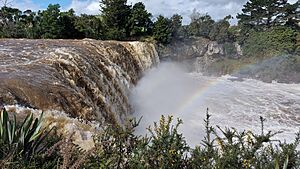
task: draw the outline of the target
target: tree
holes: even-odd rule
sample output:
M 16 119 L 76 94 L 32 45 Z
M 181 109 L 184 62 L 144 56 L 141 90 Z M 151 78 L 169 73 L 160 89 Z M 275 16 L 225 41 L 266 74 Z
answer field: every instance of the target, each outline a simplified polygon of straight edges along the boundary
M 19 9 L 15 8 L 11 8 L 6 6 L 3 6 L 0 10 L 0 35 L 1 37 L 12 38 L 18 38 L 22 36 L 24 34 L 23 29 L 18 28 L 19 24 L 20 24 L 20 20 L 22 13 Z
M 251 32 L 249 37 L 246 40 L 243 46 L 243 53 L 247 56 L 268 57 L 272 57 L 276 55 L 285 54 L 292 54 L 297 51 L 297 44 L 296 44 L 298 32 L 289 27 L 283 26 L 275 26 L 277 27 L 272 27 L 272 28 L 265 31 L 261 31 L 257 32 L 253 31 Z
M 80 32 L 80 38 L 86 38 L 101 39 L 105 39 L 104 35 L 104 29 L 103 24 L 101 20 L 101 17 L 99 16 L 83 14 L 81 16 L 76 18 L 75 24 L 75 28 Z
M 156 19 L 158 20 L 154 23 L 153 34 L 154 39 L 161 43 L 166 44 L 170 43 L 172 38 L 172 32 L 171 21 L 167 18 L 166 18 L 161 15 Z
M 234 36 L 230 31 L 230 25 L 229 20 L 233 18 L 232 17 L 230 14 L 223 19 L 215 23 L 212 28 L 210 32 L 209 37 L 212 40 L 214 40 L 220 43 L 231 42 L 235 41 L 234 40 Z
M 130 13 L 130 6 L 127 5 L 127 0 L 101 0 L 100 5 L 102 13 L 103 21 L 107 31 L 106 32 L 106 37 L 109 39 L 115 39 L 120 40 L 125 39 L 126 36 L 130 34 L 130 32 L 127 27 L 127 24 Z
M 2 7 L 6 7 L 10 5 L 13 1 L 14 0 L 1 0 L 0 2 L 2 3 Z
M 60 37 L 66 39 L 71 39 L 80 38 L 79 33 L 79 32 L 75 27 L 75 23 L 76 19 L 75 12 L 73 9 L 68 10 L 70 11 L 65 12 L 61 12 L 59 18 L 59 23 L 57 24 L 61 25 L 61 28 Z
M 277 25 L 282 23 L 282 18 L 284 11 L 284 10 L 288 4 L 287 0 L 249 0 L 244 6 L 243 10 L 242 8 L 243 13 L 237 15 L 237 19 L 239 19 L 239 24 L 242 24 L 254 28 L 254 27 L 258 29 L 270 28 L 272 26 Z
M 171 20 L 172 36 L 174 38 L 180 38 L 178 37 L 183 36 L 182 20 L 183 18 L 182 16 L 178 14 L 174 14 L 170 19 Z
M 41 38 L 49 38 L 53 39 L 62 37 L 61 32 L 62 28 L 60 24 L 59 25 L 60 10 L 60 6 L 59 4 L 55 4 L 55 5 L 50 4 L 47 9 L 41 12 L 39 10 L 38 15 L 38 30 L 37 30 L 39 33 Z
M 20 29 L 23 29 L 25 33 L 25 35 L 23 35 L 27 38 L 38 38 L 40 37 L 37 37 L 36 32 L 36 23 L 37 25 L 36 17 L 36 13 L 30 10 L 25 10 L 27 11 L 24 11 L 22 16 L 21 17 L 22 19 L 21 20 L 23 27 Z
M 128 22 L 128 26 L 130 33 L 128 34 L 132 37 L 137 37 L 147 35 L 149 35 L 151 31 L 153 24 L 153 23 L 151 20 L 152 14 L 148 12 L 145 8 L 145 5 L 141 2 L 137 2 L 139 3 L 134 4 L 134 6 L 132 7 L 130 16 Z
M 201 14 L 194 10 L 192 15 L 191 16 L 191 22 L 189 26 L 189 30 L 191 34 L 191 35 L 195 36 L 199 36 L 207 38 L 209 38 L 210 31 L 212 27 L 215 22 L 211 17 L 210 15 L 206 14 Z
M 288 26 L 295 28 L 299 30 L 300 28 L 299 24 L 300 22 L 300 1 L 298 1 L 294 4 L 288 4 L 285 6 L 283 14 L 280 17 L 280 21 L 281 19 L 282 23 Z

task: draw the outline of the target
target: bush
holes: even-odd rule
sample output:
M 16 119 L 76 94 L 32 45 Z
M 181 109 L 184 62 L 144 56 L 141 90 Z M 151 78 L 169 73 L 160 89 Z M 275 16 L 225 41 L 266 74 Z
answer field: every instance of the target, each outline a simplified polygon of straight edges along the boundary
M 294 53 L 295 52 L 297 47 L 296 42 L 296 38 L 299 33 L 295 30 L 291 28 L 282 26 L 274 27 L 268 30 L 261 32 L 252 31 L 249 35 L 245 42 L 243 46 L 243 51 L 246 56 L 257 56 L 262 58 L 265 57 L 271 57 L 275 55 Z
M 164 17 L 160 15 L 157 19 L 158 20 L 154 23 L 153 30 L 153 35 L 154 39 L 163 44 L 167 44 L 171 42 L 172 38 L 172 32 L 171 21 L 167 18 Z
M 33 119 L 33 113 L 29 114 L 19 126 L 16 121 L 16 117 L 15 113 L 12 120 L 11 120 L 6 110 L 2 109 L 0 116 L 0 143 L 1 147 L 0 156 L 1 159 L 7 159 L 9 162 L 9 159 L 16 157 L 27 161 L 31 161 L 34 156 L 45 150 L 46 146 L 43 142 L 46 138 L 51 130 L 46 132 L 46 129 L 42 128 L 42 118 L 43 114 L 41 114 L 40 118 Z
M 41 168 L 45 169 L 60 168 L 79 168 L 84 162 L 87 157 L 87 152 L 84 152 L 72 143 L 71 137 L 66 139 L 62 139 L 58 137 L 56 133 L 51 133 L 52 129 L 48 130 L 43 124 L 43 112 L 39 118 L 33 118 L 33 114 L 31 113 L 26 116 L 23 122 L 19 124 L 16 119 L 16 115 L 14 114 L 12 120 L 9 116 L 9 114 L 4 108 L 0 112 L 0 160 L 1 168 Z
M 255 134 L 250 131 L 246 131 L 238 132 L 238 130 L 234 128 L 230 129 L 229 128 L 221 129 L 218 125 L 216 129 L 209 125 L 210 115 L 207 114 L 207 117 L 205 121 L 206 125 L 206 131 L 207 135 L 203 141 L 203 147 L 196 147 L 192 152 L 191 162 L 192 168 L 216 168 L 248 169 L 252 168 L 259 169 L 272 169 L 279 165 L 281 169 L 285 164 L 290 168 L 296 169 L 300 167 L 299 159 L 300 155 L 296 148 L 299 144 L 300 134 L 298 132 L 295 142 L 290 144 L 280 142 L 276 145 L 273 144 L 272 137 L 279 132 L 273 133 L 271 132 L 265 133 L 264 130 L 263 118 L 261 116 L 261 126 L 262 130 L 261 134 Z M 222 133 L 221 137 L 218 133 Z M 290 159 L 287 163 L 286 159 Z
M 134 120 L 129 123 L 123 128 L 121 126 L 115 127 L 109 126 L 104 128 L 103 132 L 95 137 L 96 143 L 96 151 L 92 159 L 88 163 L 88 168 L 194 168 L 209 169 L 213 168 L 228 169 L 247 169 L 254 168 L 263 169 L 284 167 L 295 169 L 300 168 L 300 155 L 296 148 L 299 144 L 300 134 L 297 135 L 295 142 L 290 144 L 278 142 L 274 144 L 271 138 L 278 133 L 269 132 L 265 133 L 263 123 L 264 119 L 261 117 L 261 126 L 262 130 L 261 134 L 255 134 L 250 131 L 244 131 L 240 132 L 234 128 L 231 129 L 227 128 L 223 129 L 219 127 L 215 128 L 209 125 L 210 116 L 207 112 L 207 117 L 205 121 L 206 136 L 199 147 L 192 149 L 188 146 L 182 134 L 178 132 L 178 128 L 182 122 L 179 118 L 176 125 L 172 125 L 172 117 L 167 118 L 162 116 L 159 123 L 155 123 L 153 128 L 149 127 L 150 137 L 134 136 L 134 128 L 138 126 L 138 122 Z
M 300 167 L 300 152 L 296 150 L 300 142 L 300 133 L 298 133 L 294 143 L 289 144 L 280 142 L 274 143 L 272 137 L 278 133 L 269 132 L 265 133 L 264 128 L 264 119 L 261 117 L 261 133 L 257 134 L 247 131 L 240 132 L 234 128 L 227 128 L 223 129 L 218 126 L 215 128 L 210 125 L 210 116 L 207 111 L 207 116 L 204 121 L 206 134 L 200 145 L 193 149 L 188 146 L 185 139 L 178 129 L 182 123 L 179 118 L 174 126 L 172 116 L 167 117 L 161 116 L 160 123 L 154 123 L 153 127 L 149 127 L 150 136 L 139 136 L 135 135 L 135 129 L 139 124 L 140 120 L 129 120 L 127 124 L 123 126 L 117 125 L 106 125 L 100 133 L 94 136 L 95 148 L 87 152 L 82 150 L 77 146 L 72 143 L 72 135 L 64 139 L 56 139 L 57 137 L 49 137 L 49 131 L 41 127 L 42 121 L 42 116 L 38 119 L 34 120 L 32 114 L 28 115 L 20 125 L 16 125 L 16 118 L 10 119 L 6 110 L 1 110 L 1 126 L 0 130 L 1 156 L 0 162 L 3 168 L 101 168 L 191 168 L 212 169 L 210 168 L 227 169 L 277 169 L 281 168 L 286 169 L 296 169 Z

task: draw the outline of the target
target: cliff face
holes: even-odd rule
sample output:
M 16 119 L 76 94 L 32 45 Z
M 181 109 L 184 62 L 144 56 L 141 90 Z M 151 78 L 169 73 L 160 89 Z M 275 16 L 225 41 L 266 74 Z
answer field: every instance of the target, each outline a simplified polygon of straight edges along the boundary
M 199 38 L 193 38 L 187 39 L 180 41 L 174 41 L 173 43 L 166 46 L 159 46 L 158 49 L 159 55 L 161 58 L 161 60 L 169 60 L 182 62 L 186 62 L 191 70 L 191 71 L 204 72 L 205 72 L 208 67 L 210 67 L 211 64 L 221 60 L 228 56 L 224 50 L 224 46 L 208 39 L 197 37 Z M 239 57 L 237 53 L 235 57 Z
M 159 62 L 158 55 L 153 44 L 138 42 L 123 42 L 87 40 L 27 40 L 1 39 L 0 44 L 0 103 L 13 105 L 18 104 L 27 106 L 43 110 L 52 110 L 63 111 L 72 116 L 90 120 L 104 120 L 112 122 L 122 122 L 127 114 L 131 111 L 128 99 L 128 94 L 129 90 L 137 81 L 143 72 Z
M 194 59 L 202 57 L 215 57 L 213 56 L 220 58 L 220 57 L 224 57 L 226 54 L 224 50 L 224 46 L 208 39 L 198 37 L 196 38 L 192 38 L 179 41 L 175 41 L 170 44 L 166 46 L 159 46 L 158 51 L 160 56 L 162 60 L 174 60 L 181 61 Z

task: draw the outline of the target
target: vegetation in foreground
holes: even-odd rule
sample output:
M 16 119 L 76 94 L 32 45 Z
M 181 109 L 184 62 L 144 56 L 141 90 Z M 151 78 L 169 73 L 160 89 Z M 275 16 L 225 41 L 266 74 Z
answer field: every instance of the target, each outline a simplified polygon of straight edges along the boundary
M 178 130 L 182 122 L 179 118 L 176 124 L 172 125 L 173 119 L 171 116 L 167 117 L 162 116 L 159 122 L 148 128 L 151 136 L 138 136 L 133 133 L 140 122 L 135 120 L 130 120 L 124 127 L 107 125 L 103 127 L 103 130 L 94 136 L 95 148 L 87 152 L 82 150 L 72 143 L 72 135 L 65 139 L 57 136 L 52 130 L 47 129 L 47 126 L 42 126 L 42 117 L 34 119 L 32 114 L 27 115 L 23 122 L 17 122 L 15 116 L 9 117 L 13 113 L 8 113 L 3 109 L 0 116 L 0 163 L 3 168 L 109 168 L 182 168 L 221 169 L 298 169 L 300 166 L 300 152 L 296 149 L 300 142 L 300 132 L 296 136 L 294 143 L 288 143 L 272 140 L 273 136 L 279 133 L 265 132 L 264 127 L 264 120 L 261 116 L 261 133 L 257 134 L 247 131 L 240 132 L 234 128 L 227 128 L 223 129 L 218 126 L 212 127 L 209 122 L 211 117 L 208 113 L 204 122 L 204 127 L 206 135 L 201 142 L 199 139 L 200 146 L 193 148 L 187 145 L 185 138 Z

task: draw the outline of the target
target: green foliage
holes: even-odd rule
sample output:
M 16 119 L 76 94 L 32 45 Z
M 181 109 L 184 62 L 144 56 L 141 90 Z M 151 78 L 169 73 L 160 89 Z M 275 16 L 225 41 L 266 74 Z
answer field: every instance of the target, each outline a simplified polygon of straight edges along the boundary
M 129 35 L 131 37 L 139 37 L 143 36 L 148 35 L 152 32 L 151 31 L 153 24 L 150 18 L 152 17 L 152 14 L 148 12 L 145 8 L 145 5 L 141 2 L 137 2 L 139 3 L 134 4 L 131 10 L 130 16 L 127 25 L 128 23 L 128 28 L 130 32 Z
M 59 22 L 60 12 L 60 5 L 56 4 L 54 5 L 50 4 L 47 9 L 38 13 L 38 18 L 37 16 L 38 21 L 37 30 L 38 33 L 41 38 L 48 38 L 53 39 L 60 38 L 62 28 Z
M 76 17 L 75 24 L 75 28 L 80 32 L 78 37 L 76 38 L 87 38 L 100 39 L 104 39 L 104 28 L 103 24 L 101 20 L 101 16 L 97 16 L 91 15 L 82 14 L 80 17 Z
M 10 117 L 11 113 L 9 113 L 3 108 L 0 115 L 0 160 L 1 168 L 41 168 L 45 169 L 60 168 L 80 168 L 88 156 L 90 152 L 86 152 L 82 150 L 77 146 L 72 143 L 71 135 L 65 139 L 59 138 L 53 129 L 49 130 L 43 126 L 43 112 L 39 118 L 34 118 L 32 113 L 28 114 L 22 122 L 17 120 L 15 114 L 13 114 L 13 118 Z
M 263 43 L 267 40 L 267 49 L 258 55 L 264 56 L 265 53 L 273 54 L 291 52 L 299 53 L 299 39 L 289 37 L 294 35 L 291 31 L 299 32 L 299 2 L 292 4 L 288 3 L 287 0 L 250 0 L 244 5 L 243 12 L 237 16 L 239 22 L 238 26 L 232 26 L 229 21 L 232 17 L 230 15 L 219 21 L 215 22 L 209 14 L 201 14 L 195 9 L 191 16 L 191 23 L 188 25 L 182 25 L 182 16 L 175 14 L 170 18 L 159 16 L 153 25 L 152 16 L 146 9 L 145 5 L 141 1 L 132 5 L 127 5 L 127 0 L 101 0 L 100 5 L 102 13 L 98 15 L 86 15 L 76 16 L 74 9 L 64 12 L 60 12 L 60 5 L 56 4 L 54 5 L 50 4 L 46 10 L 35 12 L 28 10 L 23 12 L 18 9 L 5 6 L 0 9 L 0 38 L 48 38 L 79 39 L 86 38 L 116 40 L 133 40 L 154 39 L 158 42 L 164 44 L 168 44 L 176 40 L 181 40 L 190 38 L 191 36 L 204 37 L 222 44 L 229 44 L 236 41 L 245 48 L 247 53 L 253 49 L 261 51 L 262 46 L 254 43 L 257 40 Z M 288 31 L 284 33 L 278 30 L 278 26 Z M 275 48 L 279 45 L 280 47 L 274 52 L 271 48 L 272 44 Z M 287 44 L 281 35 L 287 35 Z M 295 37 L 299 37 L 299 33 L 295 33 Z M 263 38 L 259 39 L 260 31 Z M 281 37 L 275 36 L 279 32 Z M 271 42 L 275 39 L 275 46 Z M 272 32 L 271 30 L 277 30 Z
M 236 47 L 234 43 L 225 42 L 223 46 L 224 46 L 224 50 L 225 54 L 229 57 L 227 58 L 235 58 L 233 57 L 237 55 L 237 51 Z
M 127 22 L 129 18 L 130 14 L 130 6 L 127 5 L 127 0 L 101 0 L 100 5 L 102 13 L 103 21 L 104 25 L 106 26 L 106 30 L 107 34 L 106 33 L 106 38 L 111 39 L 121 40 L 128 36 L 129 32 L 129 31 L 127 27 Z
M 189 149 L 183 136 L 178 132 L 178 128 L 182 121 L 178 119 L 178 122 L 175 126 L 171 125 L 172 121 L 172 117 L 166 118 L 162 116 L 159 124 L 154 123 L 154 128 L 149 128 L 150 133 L 150 137 L 135 136 L 135 128 L 139 125 L 139 121 L 133 120 L 126 124 L 124 128 L 120 126 L 108 126 L 104 128 L 103 132 L 95 136 L 94 138 L 96 150 L 93 157 L 89 161 L 87 165 L 88 168 L 184 168 L 187 164 L 187 154 Z
M 76 20 L 75 11 L 72 9 L 68 10 L 70 11 L 65 12 L 61 12 L 59 18 L 59 23 L 57 24 L 61 25 L 61 31 L 59 37 L 65 39 L 74 39 L 78 37 L 78 34 L 80 34 L 78 29 L 76 29 Z
M 253 33 L 262 31 L 263 32 L 268 32 L 273 29 L 277 29 L 279 27 L 286 27 L 286 29 L 292 29 L 299 32 L 300 27 L 298 26 L 299 20 L 299 1 L 293 4 L 289 4 L 287 0 L 270 0 L 266 1 L 262 0 L 249 0 L 244 6 L 243 10 L 242 8 L 243 13 L 237 15 L 240 30 L 237 38 L 238 42 L 242 45 L 244 45 L 245 41 L 249 41 L 253 40 Z M 263 38 L 267 38 L 267 35 L 263 35 Z M 284 45 L 285 42 L 280 42 Z M 275 39 L 276 42 L 279 39 Z M 289 39 L 287 43 L 290 43 Z M 272 33 L 277 33 L 276 31 Z M 269 51 L 272 53 L 274 51 Z M 255 46 L 252 47 L 255 48 Z
M 213 26 L 215 22 L 211 17 L 211 16 L 207 14 L 203 14 L 205 15 L 199 13 L 195 10 L 194 10 L 192 15 L 191 16 L 191 22 L 189 26 L 189 29 L 190 35 L 194 36 L 198 36 L 202 37 L 209 38 L 209 36 L 211 29 Z
M 161 14 L 157 19 L 157 20 L 154 24 L 153 31 L 153 35 L 154 39 L 163 44 L 167 44 L 171 42 L 172 38 L 172 30 L 171 23 L 169 19 L 164 17 Z
M 252 56 L 254 55 L 260 57 L 268 57 L 276 55 L 289 53 L 293 53 L 296 51 L 297 47 L 296 42 L 296 38 L 299 33 L 291 28 L 287 27 L 279 26 L 281 27 L 274 27 L 265 31 L 261 32 L 252 31 L 249 35 L 249 38 L 247 38 L 243 46 L 243 51 L 246 56 Z
M 42 127 L 42 119 L 43 113 L 38 120 L 33 118 L 33 114 L 29 114 L 24 120 L 22 124 L 19 126 L 17 126 L 16 117 L 14 114 L 13 120 L 10 119 L 6 110 L 5 109 L 1 111 L 0 120 L 0 144 L 5 145 L 7 145 L 7 150 L 10 151 L 14 150 L 20 153 L 21 153 L 22 157 L 26 159 L 29 159 L 34 155 L 45 149 L 45 146 L 42 145 L 43 140 L 46 138 L 49 133 L 44 129 Z M 1 154 L 2 158 L 6 154 Z
M 252 168 L 259 169 L 273 169 L 277 167 L 284 168 L 297 169 L 300 165 L 300 152 L 296 150 L 300 139 L 300 132 L 296 137 L 295 142 L 289 144 L 279 142 L 273 143 L 272 137 L 278 133 L 269 132 L 265 133 L 264 128 L 264 119 L 261 117 L 261 125 L 262 131 L 259 135 L 249 131 L 243 131 L 241 132 L 234 128 L 227 128 L 223 129 L 218 126 L 215 128 L 210 125 L 210 116 L 207 110 L 207 116 L 205 120 L 205 127 L 206 135 L 199 146 L 193 149 L 188 146 L 182 134 L 178 132 L 178 128 L 182 122 L 179 118 L 176 124 L 172 125 L 173 121 L 171 116 L 167 117 L 162 116 L 159 123 L 154 123 L 154 127 L 149 127 L 150 136 L 136 136 L 134 132 L 139 123 L 134 120 L 130 121 L 124 128 L 120 126 L 106 126 L 101 133 L 95 136 L 96 150 L 92 158 L 89 159 L 86 166 L 88 168 L 194 168 L 209 169 L 213 168 L 226 169 L 248 169 Z
M 274 165 L 282 167 L 287 166 L 295 169 L 299 167 L 299 159 L 300 155 L 296 148 L 299 144 L 300 134 L 298 134 L 294 143 L 288 144 L 285 143 L 274 146 L 271 138 L 278 133 L 269 132 L 265 135 L 263 128 L 263 120 L 261 117 L 262 130 L 262 134 L 255 134 L 250 131 L 244 131 L 240 132 L 234 128 L 231 129 L 227 128 L 223 129 L 217 126 L 217 130 L 209 125 L 210 115 L 207 114 L 207 117 L 205 121 L 206 127 L 206 133 L 207 135 L 203 141 L 203 147 L 197 147 L 192 151 L 191 164 L 192 168 L 211 169 L 209 168 L 233 169 L 237 168 L 242 169 L 248 169 L 252 168 L 259 169 L 272 169 L 276 167 Z M 288 157 L 293 157 L 293 161 L 286 160 Z M 282 159 L 284 160 L 277 160 Z
M 239 19 L 240 24 L 244 24 L 252 27 L 256 26 L 256 28 L 269 27 L 276 25 L 281 24 L 282 20 L 281 18 L 284 14 L 285 12 L 284 8 L 285 9 L 288 4 L 287 0 L 249 0 L 244 6 L 243 10 L 242 8 L 243 13 L 242 14 L 238 14 L 237 18 Z
M 210 31 L 209 36 L 210 39 L 219 42 L 217 43 L 234 42 L 234 36 L 230 30 L 230 25 L 229 20 L 233 18 L 232 17 L 230 14 L 229 16 L 227 16 L 223 19 L 215 23 Z
M 139 149 L 143 149 L 147 145 L 148 141 L 147 139 L 140 139 L 138 136 L 134 135 L 135 128 L 136 128 L 139 122 L 133 120 L 126 124 L 125 129 L 118 125 L 116 126 L 109 125 L 103 128 L 103 132 L 98 135 L 94 136 L 95 149 L 94 156 L 91 157 L 88 164 L 87 168 L 127 168 L 131 165 L 138 165 L 140 158 L 143 154 L 140 154 Z
M 173 126 L 173 118 L 161 116 L 159 123 L 154 123 L 153 127 L 149 127 L 150 136 L 136 136 L 135 129 L 141 121 L 131 120 L 124 126 L 114 125 L 105 125 L 100 133 L 94 136 L 95 148 L 87 152 L 83 151 L 77 146 L 72 143 L 71 135 L 65 139 L 56 139 L 56 137 L 48 137 L 48 132 L 41 126 L 42 122 L 42 116 L 35 120 L 30 113 L 19 126 L 15 117 L 11 120 L 7 112 L 2 110 L 0 120 L 0 133 L 1 155 L 0 162 L 4 168 L 90 168 L 162 168 L 194 168 L 209 169 L 213 168 L 226 169 L 272 169 L 282 168 L 297 169 L 300 165 L 300 152 L 296 150 L 300 142 L 300 133 L 298 133 L 295 142 L 289 144 L 282 142 L 273 143 L 272 137 L 278 133 L 269 132 L 265 133 L 264 128 L 264 123 L 265 119 L 261 118 L 261 124 L 262 132 L 259 134 L 255 134 L 250 131 L 243 131 L 241 132 L 234 128 L 227 128 L 223 129 L 218 126 L 215 128 L 210 125 L 210 116 L 207 111 L 205 122 L 205 128 L 206 134 L 200 145 L 192 149 L 187 144 L 184 137 L 178 130 L 179 126 L 183 123 L 179 118 Z
M 287 4 L 284 9 L 283 15 L 281 16 L 280 21 L 286 25 L 295 29 L 299 30 L 300 28 L 298 24 L 299 24 L 300 18 L 299 11 L 300 1 L 298 1 L 293 4 Z
M 182 22 L 183 17 L 182 16 L 178 14 L 174 14 L 170 19 L 171 21 L 172 37 L 176 39 L 180 39 L 184 37 L 185 36 L 184 33 L 183 29 Z
M 20 28 L 22 28 L 20 21 L 22 19 L 21 16 L 22 12 L 18 9 L 4 6 L 4 7 L 1 8 L 0 13 L 0 21 L 1 19 L 0 26 L 0 37 L 4 37 L 15 38 L 21 37 L 24 35 L 24 31 Z
M 159 124 L 155 123 L 153 129 L 151 128 L 147 129 L 151 132 L 151 141 L 149 145 L 148 155 L 150 156 L 149 162 L 150 168 L 184 168 L 187 164 L 187 155 L 189 148 L 182 134 L 178 132 L 178 127 L 182 124 L 182 120 L 178 119 L 175 126 L 172 125 L 172 115 L 167 118 L 162 115 Z
M 40 164 L 39 159 L 42 157 L 39 154 L 46 151 L 47 148 L 52 141 L 47 138 L 51 130 L 46 130 L 42 125 L 42 120 L 43 114 L 38 118 L 34 119 L 32 113 L 26 116 L 25 120 L 21 124 L 17 123 L 16 116 L 14 113 L 12 120 L 9 115 L 5 109 L 2 109 L 0 117 L 0 162 L 6 167 L 10 168 L 11 165 L 15 166 L 34 166 Z M 56 165 L 52 162 L 43 164 L 44 166 L 49 165 Z

